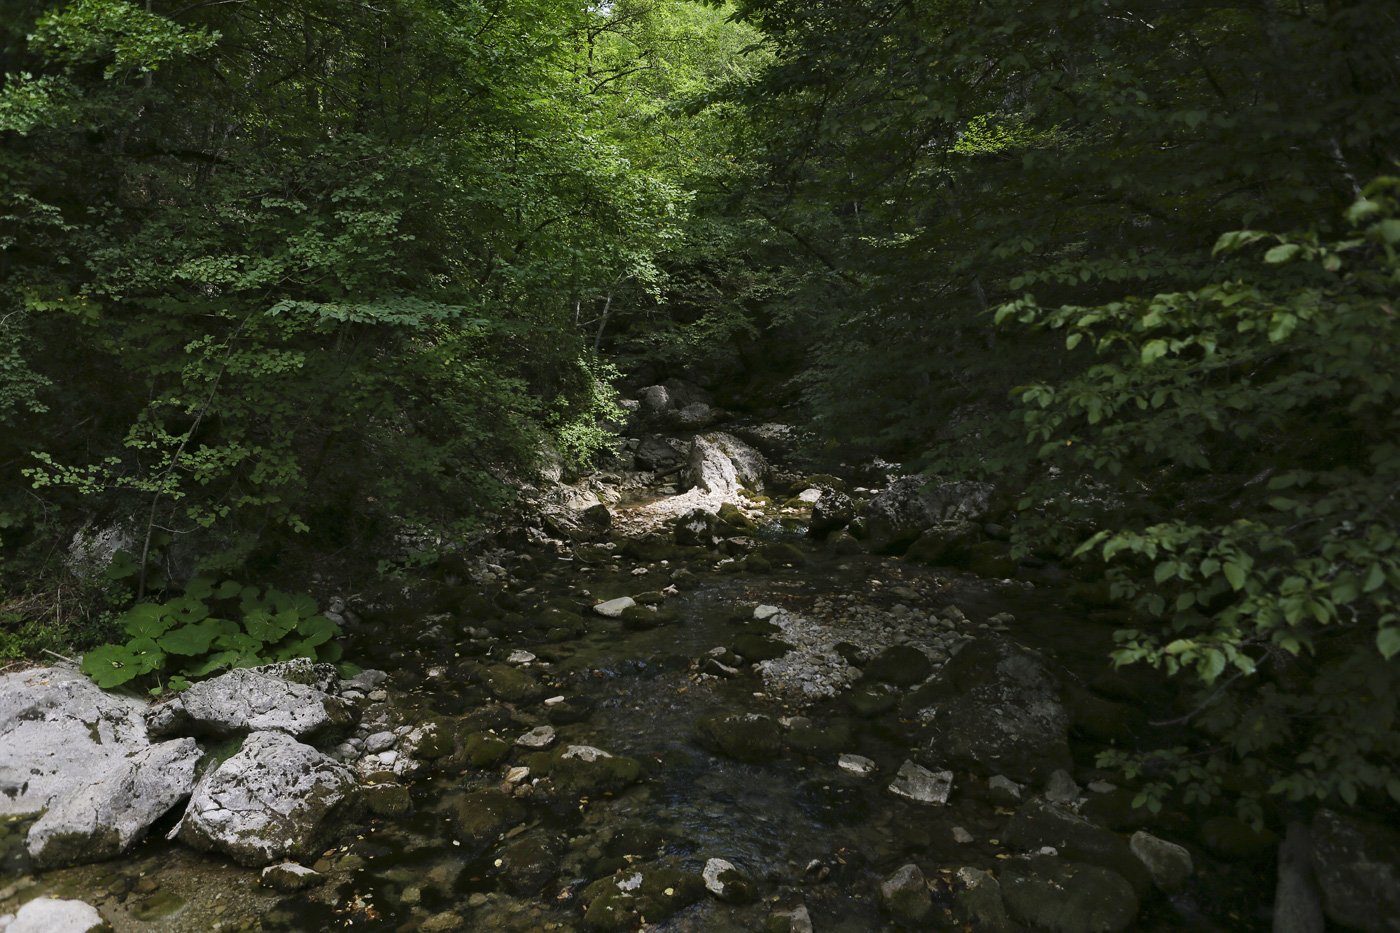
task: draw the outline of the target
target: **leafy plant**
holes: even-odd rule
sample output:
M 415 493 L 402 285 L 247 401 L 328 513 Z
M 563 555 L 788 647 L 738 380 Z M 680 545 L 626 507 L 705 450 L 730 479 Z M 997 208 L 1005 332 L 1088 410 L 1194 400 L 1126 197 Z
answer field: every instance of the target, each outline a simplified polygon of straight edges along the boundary
M 1118 664 L 1151 663 L 1197 690 L 1195 707 L 1183 718 L 1209 737 L 1208 747 L 1183 755 L 1155 753 L 1132 766 L 1168 771 L 1189 800 L 1207 802 L 1245 786 L 1293 799 L 1338 797 L 1350 806 L 1368 789 L 1400 799 L 1400 503 L 1400 384 L 1394 365 L 1400 347 L 1400 178 L 1380 178 L 1345 213 L 1350 229 L 1340 238 L 1241 231 L 1219 237 L 1218 255 L 1269 243 L 1261 270 L 1231 282 L 1093 307 L 1041 308 L 1030 296 L 1002 307 L 997 316 L 1067 333 L 1066 348 L 1092 347 L 1098 361 L 1076 376 L 1017 390 L 1031 450 L 1044 469 L 1023 498 L 1023 535 L 1044 541 L 1051 529 L 1100 528 L 1078 544 L 1078 556 L 1103 561 L 1112 597 L 1133 604 L 1141 623 L 1118 632 Z M 1242 814 L 1259 815 L 1247 790 Z M 1070 478 L 1090 495 L 1070 494 Z
M 80 668 L 100 686 L 108 689 L 151 674 L 157 682 L 151 692 L 184 688 L 190 681 L 219 671 L 305 657 L 324 662 L 338 662 L 342 648 L 333 640 L 342 633 L 339 626 L 319 613 L 315 601 L 306 594 L 289 594 L 269 587 L 264 591 L 232 581 L 218 582 L 203 577 L 192 580 L 183 594 L 163 603 L 140 603 L 127 611 L 117 620 L 130 639 L 124 644 L 105 644 L 85 654 Z M 220 605 L 237 609 L 237 621 L 214 615 Z

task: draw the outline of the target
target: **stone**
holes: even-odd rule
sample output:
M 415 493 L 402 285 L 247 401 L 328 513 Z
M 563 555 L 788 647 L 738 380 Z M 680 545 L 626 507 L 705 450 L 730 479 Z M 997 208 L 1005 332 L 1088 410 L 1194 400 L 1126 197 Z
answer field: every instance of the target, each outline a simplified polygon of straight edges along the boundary
M 909 645 L 892 645 L 868 662 L 863 671 L 864 677 L 868 680 L 886 683 L 902 687 L 910 687 L 921 683 L 933 673 L 932 663 L 923 652 Z
M 262 885 L 284 893 L 290 893 L 308 889 L 322 883 L 326 879 L 320 873 L 294 862 L 283 862 L 265 867 L 261 872 L 260 881 Z
M 779 758 L 782 752 L 782 731 L 780 725 L 770 717 L 759 714 L 721 714 L 702 717 L 696 724 L 696 731 L 702 745 L 719 754 L 742 761 L 763 762 Z
M 55 799 L 45 814 L 30 827 L 25 843 L 36 866 L 43 869 L 99 861 L 119 856 L 144 838 L 151 824 L 191 794 L 195 781 L 195 768 L 202 753 L 194 739 L 186 738 L 150 746 L 113 766 L 90 783 L 73 788 Z
M 951 832 L 954 842 L 960 844 L 969 844 L 975 841 L 975 837 L 967 830 L 961 826 L 953 826 Z
M 981 528 L 974 522 L 940 522 L 924 530 L 908 548 L 905 554 L 907 559 L 935 566 L 961 566 L 969 562 L 974 547 L 981 539 Z
M 466 794 L 457 801 L 452 810 L 452 831 L 454 838 L 471 852 L 481 851 L 494 844 L 505 832 L 525 817 L 524 807 L 509 794 L 497 789 L 487 789 Z
M 1021 786 L 1003 775 L 994 775 L 987 782 L 987 795 L 991 803 L 1000 806 L 1009 807 L 1019 805 L 1022 801 L 1022 790 Z
M 1005 907 L 999 882 L 987 872 L 971 867 L 963 867 L 956 872 L 957 887 L 952 906 L 953 916 L 960 923 L 969 926 L 978 933 L 1013 933 L 1020 928 L 1010 920 Z
M 869 503 L 863 517 L 873 551 L 891 551 L 912 543 L 927 529 L 939 522 L 970 522 L 982 517 L 989 509 L 993 488 L 990 484 L 966 481 L 938 484 L 924 490 L 927 478 L 923 476 L 906 476 L 895 481 Z
M 999 879 L 1005 906 L 1012 919 L 1050 933 L 1120 933 L 1130 927 L 1139 910 L 1139 900 L 1131 885 L 1124 878 L 1105 868 L 1050 856 L 1038 856 L 1029 860 L 1010 860 L 1002 868 Z
M 674 535 L 677 544 L 684 546 L 696 546 L 710 548 L 718 545 L 722 536 L 720 532 L 721 524 L 718 514 L 702 508 L 695 508 L 678 517 L 674 526 Z
M 564 794 L 579 797 L 590 797 L 618 793 L 641 778 L 641 763 L 632 757 L 616 756 L 592 746 L 568 745 L 557 749 L 549 756 L 548 769 L 550 781 Z
M 814 933 L 814 928 L 808 908 L 803 904 L 790 908 L 777 909 L 771 912 L 765 922 L 764 933 Z
M 434 760 L 450 754 L 454 748 L 453 731 L 450 720 L 436 717 L 415 725 L 400 739 L 399 748 L 409 758 L 424 760 Z
M 281 732 L 266 731 L 251 733 L 239 751 L 200 779 L 183 817 L 171 835 L 199 850 L 222 852 L 243 866 L 259 867 L 279 858 L 307 859 L 318 855 L 356 810 L 358 781 L 351 769 Z
M 1146 868 L 1158 890 L 1168 894 L 1177 892 L 1194 871 L 1193 859 L 1185 847 L 1166 841 L 1140 830 L 1132 835 L 1129 842 L 1130 850 Z
M 921 924 L 932 915 L 933 903 L 925 877 L 917 865 L 908 862 L 883 881 L 880 886 L 880 899 L 882 907 L 899 923 L 911 927 Z
M 620 597 L 615 599 L 602 602 L 593 606 L 593 611 L 599 615 L 610 618 L 620 618 L 624 610 L 635 605 L 635 601 L 630 597 Z
M 1134 855 L 1128 843 L 1115 833 L 1092 823 L 1056 804 L 1042 800 L 1032 800 L 1023 805 L 1010 820 L 1003 834 L 1003 841 L 1011 848 L 1033 852 L 1049 846 L 1067 859 L 1112 870 L 1129 881 L 1136 895 L 1142 898 L 1153 889 L 1153 881 L 1145 866 Z
M 735 637 L 733 644 L 733 652 L 752 664 L 779 658 L 793 650 L 794 646 L 787 642 L 752 633 L 743 633 Z
M 847 753 L 840 755 L 838 761 L 838 767 L 845 771 L 862 776 L 873 773 L 876 768 L 876 763 L 870 759 L 856 754 Z
M 337 722 L 345 721 L 340 698 L 332 697 L 315 686 L 277 676 L 286 669 L 276 665 L 233 670 L 212 679 L 195 683 L 181 694 L 180 699 L 193 730 L 221 736 L 254 731 L 277 730 L 296 737 L 313 735 Z
M 22 905 L 7 925 L 3 925 L 4 918 L 0 918 L 0 929 L 5 933 L 103 933 L 112 929 L 93 906 L 79 900 L 66 900 L 43 898 L 36 898 Z
M 999 636 L 986 636 L 970 642 L 946 664 L 934 682 L 948 697 L 918 715 L 931 722 L 935 730 L 929 746 L 936 757 L 952 766 L 983 774 L 1002 774 L 1019 782 L 1033 781 L 1057 769 L 1073 767 L 1068 744 L 1068 716 L 1059 698 L 1060 683 L 1033 652 Z
M 1050 776 L 1046 784 L 1045 797 L 1052 802 L 1065 806 L 1072 806 L 1078 801 L 1080 794 L 1080 788 L 1069 773 L 1063 769 L 1056 769 Z
M 808 533 L 815 537 L 822 537 L 847 525 L 856 517 L 856 508 L 854 503 L 848 496 L 831 488 L 823 488 L 821 496 L 814 502 Z
M 379 732 L 367 736 L 364 741 L 364 752 L 372 754 L 390 749 L 397 743 L 398 737 L 392 732 Z
M 1313 864 L 1322 893 L 1327 916 L 1335 922 L 1370 933 L 1395 933 L 1400 930 L 1400 833 L 1391 827 L 1365 822 L 1324 808 L 1315 813 L 1311 826 L 1313 841 Z
M 584 890 L 581 899 L 585 907 L 583 924 L 587 929 L 605 931 L 622 931 L 635 929 L 643 916 L 650 923 L 657 923 L 700 899 L 706 892 L 705 883 L 699 874 L 664 866 L 645 865 L 639 868 L 629 868 L 594 882 Z
M 889 790 L 899 796 L 924 804 L 938 806 L 946 805 L 951 790 L 954 774 L 950 771 L 932 772 L 909 760 L 905 760 L 901 766 L 894 781 L 889 786 Z
M 536 895 L 558 872 L 558 862 L 557 853 L 568 850 L 564 839 L 552 833 L 540 831 L 525 834 L 511 841 L 501 850 L 499 861 L 501 876 L 507 890 L 518 896 L 525 897 Z
M 1310 827 L 1300 821 L 1293 821 L 1288 825 L 1283 842 L 1280 846 L 1274 909 L 1273 933 L 1324 933 L 1326 925 L 1322 900 L 1312 863 L 1313 844 Z
M 780 607 L 768 605 L 758 605 L 753 611 L 752 616 L 755 621 L 765 622 L 785 612 Z
M 532 729 L 517 739 L 515 743 L 519 747 L 538 750 L 548 748 L 556 741 L 556 731 L 551 725 L 542 725 Z
M 149 743 L 142 701 L 105 693 L 79 672 L 61 668 L 37 668 L 0 676 L 0 816 L 39 813 L 56 798 L 89 782 L 93 775 L 102 774 Z
M 509 703 L 524 704 L 532 703 L 542 698 L 546 691 L 545 687 L 534 677 L 515 667 L 505 664 L 498 664 L 487 668 L 483 673 L 483 679 L 491 693 L 498 698 Z
M 729 861 L 718 858 L 709 858 L 701 873 L 706 889 L 718 899 L 731 903 L 747 903 L 753 900 L 757 892 L 756 887 L 751 879 L 741 872 Z
M 738 496 L 741 487 L 756 491 L 760 489 L 769 472 L 768 464 L 761 454 L 735 437 L 719 431 L 695 436 L 687 458 L 684 476 L 686 486 L 719 498 L 733 500 Z

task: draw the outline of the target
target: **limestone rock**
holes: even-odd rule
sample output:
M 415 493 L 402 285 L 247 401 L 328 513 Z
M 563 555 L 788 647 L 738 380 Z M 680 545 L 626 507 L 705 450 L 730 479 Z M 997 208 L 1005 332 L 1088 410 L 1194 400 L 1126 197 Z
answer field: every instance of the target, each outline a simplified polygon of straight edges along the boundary
M 993 488 L 990 484 L 974 482 L 954 482 L 935 485 L 926 491 L 922 488 L 929 481 L 923 476 L 909 476 L 898 479 L 871 501 L 864 515 L 873 551 L 895 550 L 914 541 L 926 530 L 937 523 L 971 521 L 981 518 L 989 509 Z
M 718 899 L 731 903 L 746 903 L 753 900 L 756 894 L 755 884 L 748 877 L 727 860 L 718 858 L 707 859 L 702 875 L 706 889 Z
M 262 885 L 286 893 L 290 893 L 311 888 L 324 881 L 324 876 L 313 870 L 294 862 L 284 862 L 265 867 L 261 872 L 260 879 Z
M 898 922 L 906 926 L 915 926 L 924 922 L 932 914 L 933 904 L 925 877 L 917 865 L 908 862 L 883 881 L 880 887 L 881 906 Z
M 1011 933 L 1019 928 L 1008 917 L 999 882 L 987 872 L 971 867 L 962 867 L 957 874 L 958 887 L 953 902 L 953 915 L 958 922 L 969 926 L 980 933 Z
M 8 925 L 0 924 L 0 930 L 4 933 L 103 933 L 112 929 L 94 907 L 82 901 L 36 898 L 23 905 L 9 921 Z
M 353 772 L 344 765 L 282 733 L 269 731 L 250 734 L 241 750 L 199 781 L 185 814 L 172 835 L 197 849 L 221 851 L 244 866 L 257 867 L 279 858 L 306 858 L 318 854 L 356 804 L 357 781 Z
M 862 776 L 873 773 L 876 768 L 876 764 L 872 759 L 852 753 L 842 753 L 838 760 L 838 767 L 850 773 Z
M 814 933 L 814 928 L 808 908 L 804 905 L 798 905 L 794 907 L 775 909 L 769 916 L 765 922 L 764 933 Z
M 1305 823 L 1294 821 L 1288 825 L 1284 842 L 1280 845 L 1277 883 L 1275 895 L 1273 933 L 1323 933 L 1326 925 L 1321 896 L 1311 861 L 1313 845 L 1310 828 Z
M 1137 831 L 1131 838 L 1129 843 L 1132 853 L 1143 863 L 1157 888 L 1165 893 L 1172 893 L 1178 890 L 1194 872 L 1193 860 L 1188 850 L 1181 846 L 1158 838 L 1144 831 Z
M 106 693 L 81 673 L 61 668 L 39 668 L 0 676 L 0 816 L 36 813 L 48 806 L 54 798 L 84 785 L 148 744 L 143 702 Z
M 151 824 L 190 794 L 195 782 L 195 767 L 202 753 L 193 739 L 187 738 L 151 746 L 118 763 L 90 783 L 75 788 L 57 798 L 43 816 L 30 829 L 25 843 L 37 867 L 43 868 L 100 861 L 122 854 L 144 837 Z
M 693 440 L 685 468 L 685 481 L 688 486 L 709 494 L 732 500 L 737 496 L 741 486 L 753 490 L 760 489 L 769 471 L 769 466 L 761 454 L 731 435 L 719 431 L 698 436 Z
M 593 606 L 593 610 L 596 614 L 611 618 L 619 618 L 624 610 L 637 604 L 631 597 L 620 597 L 615 599 L 602 602 Z
M 985 637 L 972 642 L 956 654 L 934 681 L 949 697 L 919 715 L 935 725 L 931 748 L 938 760 L 979 773 L 1000 773 L 1019 782 L 1031 781 L 1054 770 L 1073 765 L 1068 746 L 1068 716 L 1059 698 L 1059 682 L 1034 653 L 1000 637 Z
M 677 544 L 685 546 L 715 547 L 721 539 L 720 529 L 721 523 L 718 514 L 705 509 L 697 508 L 684 513 L 675 522 L 675 537 Z
M 583 924 L 588 929 L 606 931 L 635 930 L 641 917 L 654 924 L 698 900 L 705 894 L 705 883 L 699 874 L 668 867 L 646 865 L 639 868 L 630 868 L 594 882 L 584 890 L 581 899 L 585 905 Z
M 1354 819 L 1323 808 L 1316 813 L 1312 822 L 1313 861 L 1328 916 L 1335 922 L 1371 933 L 1395 933 L 1400 930 L 1400 833 L 1391 828 Z
M 1139 909 L 1139 901 L 1131 885 L 1122 877 L 1107 869 L 1056 857 L 1039 856 L 1030 860 L 1011 860 L 1002 868 L 999 879 L 1004 902 L 1010 916 L 1017 921 L 1051 933 L 1120 933 L 1130 927 Z
M 1128 843 L 1115 833 L 1092 823 L 1064 808 L 1044 800 L 1032 800 L 1021 807 L 1012 818 L 1004 833 L 1004 840 L 1011 847 L 1025 851 L 1035 851 L 1044 847 L 1052 847 L 1068 859 L 1112 870 L 1129 881 L 1137 896 L 1144 896 L 1152 889 L 1153 881 L 1146 867 L 1134 855 Z
M 847 495 L 831 488 L 824 488 L 820 497 L 814 504 L 808 531 L 812 536 L 819 537 L 846 526 L 856 517 L 856 508 L 854 503 Z
M 218 735 L 230 735 L 246 731 L 277 730 L 297 737 L 311 735 L 345 718 L 339 698 L 333 698 L 315 685 L 284 679 L 282 665 L 270 665 L 265 667 L 238 669 L 193 685 L 182 693 L 181 701 L 193 729 Z
M 932 772 L 911 761 L 906 760 L 901 766 L 894 781 L 889 786 L 889 790 L 897 795 L 921 803 L 938 806 L 946 805 L 951 789 L 954 775 L 951 771 Z

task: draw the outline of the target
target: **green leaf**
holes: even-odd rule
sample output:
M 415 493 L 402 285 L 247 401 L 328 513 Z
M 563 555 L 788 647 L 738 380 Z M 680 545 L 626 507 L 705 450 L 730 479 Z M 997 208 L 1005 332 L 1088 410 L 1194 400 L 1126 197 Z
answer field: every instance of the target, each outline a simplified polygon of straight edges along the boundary
M 1389 626 L 1378 631 L 1376 642 L 1377 646 L 1384 659 L 1389 660 L 1400 652 L 1400 626 Z
M 165 652 L 172 654 L 191 656 L 201 655 L 208 651 L 217 637 L 222 633 L 218 620 L 205 620 L 198 623 L 183 626 L 168 632 L 159 639 L 158 643 Z
M 137 674 L 145 674 L 157 670 L 163 666 L 165 661 L 165 654 L 157 642 L 149 638 L 136 638 L 129 642 L 126 647 L 132 656 L 132 664 L 137 670 Z
M 319 645 L 339 635 L 341 630 L 335 623 L 323 616 L 316 615 L 304 620 L 296 627 L 298 632 L 304 636 L 305 643 L 309 646 Z
M 174 623 L 174 619 L 167 614 L 165 607 L 157 604 L 147 603 L 135 606 L 122 616 L 124 629 L 129 635 L 139 638 L 155 638 L 167 631 Z
M 100 688 L 109 689 L 127 682 L 139 675 L 133 654 L 125 646 L 111 645 L 102 645 L 86 654 L 81 663 L 80 670 L 91 678 Z
M 1151 363 L 1165 355 L 1168 351 L 1168 344 L 1166 340 L 1161 338 L 1149 341 L 1142 347 L 1141 354 L 1141 362 L 1145 365 Z
M 1230 584 L 1233 590 L 1238 591 L 1244 586 L 1246 575 L 1246 569 L 1241 563 L 1234 561 L 1227 561 L 1224 565 L 1223 570 L 1226 578 Z
M 265 610 L 255 610 L 246 615 L 243 621 L 246 631 L 253 637 L 264 643 L 271 644 L 280 640 L 296 626 L 298 620 L 296 614 L 289 610 L 282 611 L 274 615 Z
M 1293 259 L 1302 249 L 1301 244 L 1291 243 L 1285 243 L 1274 247 L 1267 251 L 1264 257 L 1265 263 L 1276 264 L 1287 262 Z

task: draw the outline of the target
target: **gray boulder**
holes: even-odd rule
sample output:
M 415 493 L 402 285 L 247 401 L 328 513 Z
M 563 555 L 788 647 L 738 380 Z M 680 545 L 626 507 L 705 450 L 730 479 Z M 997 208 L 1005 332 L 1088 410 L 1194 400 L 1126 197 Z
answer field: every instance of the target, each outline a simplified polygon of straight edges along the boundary
M 1003 835 L 1008 846 L 1025 851 L 1034 851 L 1046 846 L 1055 848 L 1059 854 L 1075 861 L 1110 869 L 1130 881 L 1137 895 L 1143 896 L 1152 890 L 1153 880 L 1146 867 L 1135 857 L 1130 845 L 1115 833 L 1091 822 L 1058 805 L 1042 800 L 1032 800 L 1021 807 L 1012 818 Z
M 957 887 L 952 906 L 954 919 L 981 933 L 1012 933 L 1020 928 L 1009 919 L 1003 899 L 999 882 L 987 872 L 971 867 L 962 867 L 957 874 Z
M 760 489 L 769 472 L 769 465 L 761 454 L 731 435 L 721 432 L 712 432 L 697 436 L 692 442 L 685 470 L 685 481 L 688 486 L 712 495 L 734 500 L 741 486 L 753 490 Z
M 933 911 L 933 904 L 926 879 L 919 867 L 908 862 L 884 880 L 880 887 L 880 899 L 882 907 L 898 922 L 906 926 L 916 926 L 927 920 Z
M 1400 833 L 1391 828 L 1358 820 L 1323 808 L 1316 813 L 1312 822 L 1313 862 L 1328 917 L 1337 923 L 1370 933 L 1397 933 L 1400 929 Z
M 921 718 L 933 722 L 934 732 L 930 748 L 934 758 L 949 765 L 982 774 L 1001 774 L 1019 782 L 1033 782 L 1057 769 L 1073 767 L 1068 745 L 1069 716 L 1060 700 L 1060 683 L 1035 654 L 1003 638 L 983 637 L 965 646 L 943 669 L 934 682 L 947 697 L 919 713 Z
M 908 476 L 898 479 L 871 501 L 864 516 L 873 551 L 896 550 L 915 541 L 926 530 L 938 523 L 973 521 L 983 517 L 989 510 L 993 488 L 990 484 L 965 481 L 938 484 L 924 491 L 928 478 L 923 476 Z
M 684 513 L 676 521 L 674 531 L 676 543 L 687 546 L 714 547 L 721 541 L 721 523 L 718 515 L 705 509 L 697 508 Z
M 831 488 L 824 488 L 821 495 L 814 504 L 808 533 L 818 538 L 846 526 L 856 517 L 855 503 L 843 493 Z
M 1139 910 L 1139 901 L 1132 887 L 1125 879 L 1108 869 L 1050 856 L 1039 856 L 1029 860 L 1011 860 L 1002 868 L 999 879 L 1004 902 L 1010 916 L 1018 922 L 1053 933 L 1120 933 L 1131 925 Z
M 670 393 L 663 385 L 654 385 L 642 388 L 638 394 L 641 413 L 647 417 L 656 417 L 668 411 L 673 405 Z
M 0 676 L 0 816 L 37 813 L 47 807 L 53 799 L 88 784 L 94 774 L 102 774 L 148 744 L 147 727 L 142 714 L 145 704 L 135 699 L 105 693 L 85 676 L 75 671 L 61 668 L 39 668 Z
M 650 435 L 643 438 L 633 453 L 637 466 L 641 469 L 653 471 L 665 471 L 680 464 L 685 459 L 685 455 L 660 435 Z
M 304 859 L 318 854 L 355 807 L 358 787 L 354 773 L 346 766 L 278 731 L 251 733 L 240 751 L 199 781 L 183 818 L 172 834 L 196 849 L 223 852 L 240 864 L 255 868 L 282 858 Z
M 1284 842 L 1279 846 L 1277 881 L 1275 893 L 1273 933 L 1324 933 L 1326 925 L 1322 901 L 1312 863 L 1312 837 L 1308 825 L 1295 820 L 1287 828 Z
M 1188 850 L 1182 846 L 1158 838 L 1144 831 L 1138 831 L 1130 838 L 1129 845 L 1132 852 L 1146 868 L 1157 888 L 1167 894 L 1176 892 L 1194 872 L 1193 860 Z
M 278 730 L 293 736 L 306 736 L 346 720 L 347 715 L 342 701 L 309 684 L 286 679 L 283 675 L 290 673 L 294 676 L 301 672 L 301 667 L 294 667 L 287 671 L 280 665 L 234 670 L 215 678 L 192 685 L 180 696 L 191 729 L 218 735 L 230 735 L 248 731 Z
M 82 901 L 35 898 L 22 906 L 12 918 L 0 917 L 0 933 L 101 933 L 112 929 L 94 907 Z
M 187 738 L 153 745 L 114 765 L 102 776 L 57 798 L 46 812 L 29 830 L 25 844 L 37 867 L 45 869 L 62 865 L 90 863 L 116 857 L 144 838 L 149 826 L 191 793 L 195 782 L 195 769 L 202 752 L 193 739 Z
M 906 760 L 901 766 L 894 781 L 888 787 L 889 791 L 897 795 L 919 803 L 935 806 L 946 806 L 951 790 L 954 776 L 951 771 L 932 772 L 913 762 Z

